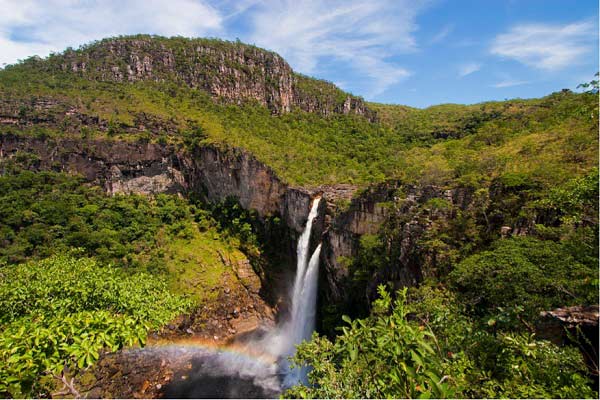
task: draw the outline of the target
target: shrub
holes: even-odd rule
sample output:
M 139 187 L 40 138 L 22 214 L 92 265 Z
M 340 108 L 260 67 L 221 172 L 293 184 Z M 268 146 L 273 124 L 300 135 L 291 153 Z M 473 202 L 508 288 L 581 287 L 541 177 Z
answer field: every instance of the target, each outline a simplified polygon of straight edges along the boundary
M 0 266 L 0 308 L 4 311 L 0 316 L 0 363 L 4 366 L 0 371 L 0 394 L 16 397 L 32 396 L 37 397 L 47 389 L 40 383 L 44 374 L 58 374 L 66 367 L 72 370 L 87 367 L 97 360 L 102 349 L 115 351 L 121 347 L 144 343 L 148 329 L 160 327 L 188 308 L 190 302 L 167 291 L 166 284 L 147 274 L 125 275 L 120 269 L 98 265 L 94 259 L 66 256 L 56 256 L 45 260 L 12 266 Z
M 530 321 L 535 321 L 540 311 L 577 302 L 586 302 L 591 303 L 597 301 L 597 271 L 580 263 L 559 243 L 547 240 L 541 240 L 530 237 L 520 237 L 497 240 L 491 250 L 477 253 L 460 262 L 449 276 L 451 284 L 461 293 L 461 297 L 472 309 L 476 314 L 503 317 L 508 325 L 519 324 L 518 315 L 522 314 Z

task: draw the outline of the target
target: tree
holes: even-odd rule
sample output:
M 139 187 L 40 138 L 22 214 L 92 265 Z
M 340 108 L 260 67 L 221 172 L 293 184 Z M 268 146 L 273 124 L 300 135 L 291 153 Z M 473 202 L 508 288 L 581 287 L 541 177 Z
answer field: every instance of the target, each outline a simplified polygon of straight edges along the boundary
M 599 91 L 599 82 L 598 78 L 600 74 L 600 72 L 597 72 L 594 76 L 597 78 L 587 83 L 584 83 L 577 85 L 578 90 L 579 88 L 583 89 L 587 93 L 597 94 Z

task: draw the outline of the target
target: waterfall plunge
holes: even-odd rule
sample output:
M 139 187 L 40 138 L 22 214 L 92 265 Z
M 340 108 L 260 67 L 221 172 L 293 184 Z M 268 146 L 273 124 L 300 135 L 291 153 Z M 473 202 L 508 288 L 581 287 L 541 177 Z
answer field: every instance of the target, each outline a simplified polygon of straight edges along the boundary
M 197 376 L 190 383 L 190 387 L 183 385 L 172 389 L 176 397 L 199 397 L 211 392 L 213 397 L 234 397 L 238 398 L 258 396 L 267 397 L 275 397 L 283 390 L 299 383 L 306 383 L 307 368 L 292 369 L 287 358 L 294 355 L 296 346 L 304 340 L 309 340 L 315 327 L 316 305 L 319 257 L 321 248 L 320 243 L 309 258 L 311 232 L 314 220 L 317 216 L 320 198 L 314 198 L 307 222 L 297 244 L 297 268 L 293 286 L 290 295 L 290 312 L 287 318 L 276 327 L 262 336 L 235 346 L 239 350 L 247 348 L 249 354 L 264 354 L 276 362 L 267 362 L 232 353 L 206 351 L 198 355 L 198 360 L 202 361 L 203 367 L 195 372 Z M 221 379 L 222 388 L 216 388 L 217 392 L 203 389 L 203 385 L 214 385 L 214 379 Z M 169 350 L 175 352 L 183 349 L 175 347 Z M 253 386 L 249 387 L 249 381 Z
M 318 246 L 309 261 L 308 257 L 310 244 L 310 237 L 313 221 L 317 215 L 320 198 L 316 198 L 313 202 L 308 218 L 306 226 L 298 241 L 297 248 L 297 269 L 291 299 L 291 305 L 292 305 L 289 328 L 289 332 L 293 346 L 300 343 L 302 340 L 309 339 L 314 329 L 315 321 L 316 295 L 316 290 L 318 282 L 318 264 L 321 245 Z
M 290 296 L 291 303 L 290 314 L 287 320 L 281 324 L 277 329 L 262 339 L 263 345 L 267 351 L 280 359 L 279 365 L 280 371 L 284 376 L 283 387 L 289 387 L 301 382 L 306 383 L 307 368 L 291 369 L 287 358 L 294 354 L 296 345 L 300 344 L 303 340 L 309 340 L 315 328 L 316 303 L 318 280 L 318 268 L 321 245 L 319 244 L 309 260 L 310 238 L 313 222 L 317 216 L 320 198 L 314 198 L 306 225 L 298 241 L 297 248 L 297 268 L 293 286 Z

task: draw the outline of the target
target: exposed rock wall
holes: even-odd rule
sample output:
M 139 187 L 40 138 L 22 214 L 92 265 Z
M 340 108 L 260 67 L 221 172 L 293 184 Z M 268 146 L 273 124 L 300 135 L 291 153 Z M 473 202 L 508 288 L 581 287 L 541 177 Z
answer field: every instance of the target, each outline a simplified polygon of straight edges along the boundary
M 86 180 L 102 186 L 111 194 L 120 193 L 139 193 L 143 194 L 160 193 L 175 193 L 185 191 L 187 186 L 180 171 L 179 160 L 173 148 L 159 145 L 124 142 L 111 142 L 96 140 L 85 141 L 73 139 L 27 138 L 14 135 L 0 135 L 0 159 L 4 158 L 19 157 L 19 154 L 28 154 L 36 157 L 28 161 L 30 167 L 39 170 L 51 170 L 82 175 Z
M 208 202 L 218 202 L 230 197 L 236 198 L 245 209 L 255 210 L 261 218 L 278 215 L 283 217 L 288 227 L 297 233 L 301 232 L 306 222 L 311 200 L 315 193 L 304 189 L 290 187 L 279 179 L 272 170 L 241 149 L 225 149 L 210 145 L 198 148 L 191 153 L 180 151 L 172 146 L 156 144 L 98 140 L 37 138 L 6 134 L 0 136 L 0 159 L 26 155 L 34 157 L 27 161 L 33 170 L 52 170 L 80 174 L 88 181 L 103 186 L 109 194 L 122 193 L 178 193 L 195 192 Z
M 367 108 L 363 100 L 345 93 L 330 83 L 296 75 L 287 62 L 278 54 L 249 45 L 212 39 L 162 38 L 140 35 L 133 37 L 122 37 L 103 40 L 78 51 L 69 50 L 55 57 L 46 65 L 49 69 L 57 67 L 64 71 L 94 80 L 124 82 L 148 81 L 163 82 L 181 82 L 193 88 L 205 90 L 213 96 L 237 104 L 250 100 L 258 102 L 278 114 L 289 112 L 295 107 L 305 111 L 329 115 L 334 113 L 363 115 L 373 121 L 376 117 L 375 113 Z
M 323 238 L 322 265 L 322 280 L 328 283 L 321 288 L 320 301 L 324 304 L 344 304 L 355 300 L 359 297 L 364 297 L 363 301 L 370 302 L 376 295 L 376 289 L 379 284 L 390 282 L 397 288 L 417 285 L 424 277 L 436 274 L 435 267 L 436 261 L 434 256 L 420 253 L 418 243 L 424 232 L 431 228 L 434 221 L 439 218 L 453 218 L 441 211 L 425 217 L 419 207 L 434 198 L 445 199 L 453 208 L 466 209 L 472 205 L 472 191 L 467 188 L 447 190 L 432 186 L 419 187 L 408 185 L 402 185 L 398 182 L 388 182 L 373 187 L 353 198 L 348 210 L 341 212 L 334 216 Z M 348 261 L 358 254 L 361 236 L 377 234 L 385 224 L 391 224 L 398 233 L 387 238 L 388 253 L 392 255 L 391 262 L 383 269 L 375 272 L 369 281 L 366 293 L 350 293 Z

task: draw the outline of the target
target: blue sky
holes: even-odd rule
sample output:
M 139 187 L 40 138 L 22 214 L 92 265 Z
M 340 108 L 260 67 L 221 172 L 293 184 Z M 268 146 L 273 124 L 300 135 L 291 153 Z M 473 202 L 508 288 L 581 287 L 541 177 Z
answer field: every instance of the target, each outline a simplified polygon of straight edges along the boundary
M 598 70 L 598 2 L 594 0 L 326 0 L 237 0 L 0 0 L 0 64 L 11 63 L 34 54 L 42 56 L 104 37 L 122 34 L 149 33 L 171 36 L 207 36 L 247 42 L 278 52 L 299 72 L 331 81 L 344 89 L 373 101 L 403 104 L 420 107 L 442 103 L 469 103 L 518 97 L 538 97 L 563 88 L 575 89 L 578 83 L 589 81 Z

